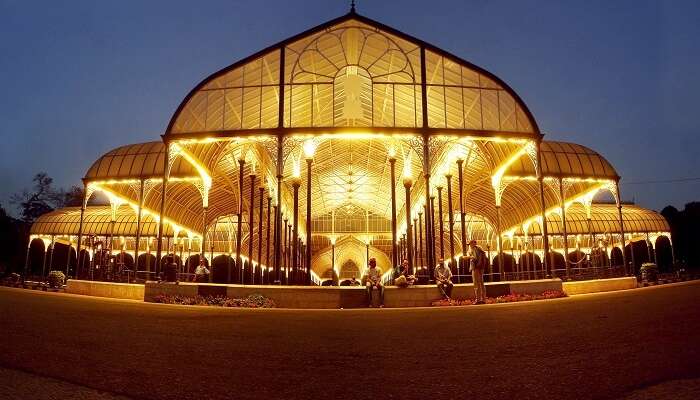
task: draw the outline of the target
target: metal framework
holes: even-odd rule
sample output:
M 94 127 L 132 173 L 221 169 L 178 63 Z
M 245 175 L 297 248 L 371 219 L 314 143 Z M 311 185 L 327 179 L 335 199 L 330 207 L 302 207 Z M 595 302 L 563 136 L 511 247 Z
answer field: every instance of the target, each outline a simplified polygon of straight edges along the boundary
M 422 41 L 352 12 L 271 46 L 207 77 L 186 96 L 169 122 L 161 141 L 123 146 L 104 154 L 89 168 L 85 176 L 86 198 L 82 208 L 68 208 L 42 216 L 31 229 L 35 238 L 66 236 L 79 247 L 90 248 L 89 236 L 124 237 L 123 251 L 156 251 L 157 256 L 192 249 L 212 262 L 218 257 L 226 257 L 228 282 L 320 283 L 322 276 L 339 276 L 353 264 L 362 271 L 370 253 L 385 261 L 387 274 L 404 258 L 427 275 L 439 257 L 458 260 L 468 239 L 475 238 L 491 253 L 498 254 L 516 241 L 540 236 L 534 250 L 546 254 L 551 240 L 563 236 L 565 253 L 571 237 L 588 235 L 591 250 L 598 234 L 623 242 L 637 234 L 668 235 L 669 227 L 657 213 L 621 203 L 618 184 L 620 178 L 611 164 L 595 151 L 577 144 L 544 140 L 535 120 L 522 99 L 502 80 L 485 70 Z M 110 206 L 87 206 L 92 194 L 104 192 Z M 606 192 L 616 204 L 599 204 Z M 502 256 L 498 273 L 503 273 Z

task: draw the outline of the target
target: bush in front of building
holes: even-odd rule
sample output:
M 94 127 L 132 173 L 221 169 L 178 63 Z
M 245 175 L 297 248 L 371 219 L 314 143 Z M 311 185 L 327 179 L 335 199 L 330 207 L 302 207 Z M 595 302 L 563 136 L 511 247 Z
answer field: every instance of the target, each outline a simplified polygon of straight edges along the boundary
M 159 295 L 154 297 L 153 301 L 156 303 L 185 305 L 212 306 L 242 308 L 275 308 L 276 304 L 273 300 L 259 294 L 252 294 L 244 298 L 230 298 L 223 296 L 201 296 Z
M 558 290 L 548 290 L 550 291 L 545 291 L 539 294 L 520 294 L 514 293 L 496 297 L 487 297 L 485 303 L 487 304 L 508 303 L 515 302 L 539 300 L 552 299 L 556 298 L 567 297 L 565 292 Z M 432 302 L 432 306 L 449 306 L 470 305 L 475 304 L 475 300 L 469 299 L 463 300 L 453 299 L 447 300 L 443 299 Z
M 59 288 L 65 283 L 66 277 L 64 273 L 60 271 L 54 270 L 50 271 L 47 280 L 49 287 L 54 288 Z
M 643 282 L 658 282 L 658 268 L 656 264 L 652 263 L 642 263 L 640 270 L 641 277 Z

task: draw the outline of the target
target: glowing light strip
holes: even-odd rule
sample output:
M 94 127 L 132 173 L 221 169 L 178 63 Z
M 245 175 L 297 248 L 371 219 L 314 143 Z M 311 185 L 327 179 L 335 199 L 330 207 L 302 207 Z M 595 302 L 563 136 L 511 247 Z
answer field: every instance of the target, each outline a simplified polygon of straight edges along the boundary
M 587 196 L 595 195 L 600 190 L 606 187 L 606 185 L 611 181 L 601 181 L 597 186 L 587 191 L 564 202 L 566 208 L 570 207 L 573 204 L 585 200 Z M 542 224 L 542 215 L 537 215 L 527 219 L 518 225 L 512 227 L 502 232 L 501 235 L 510 235 L 515 233 L 519 229 L 523 227 L 529 227 L 529 225 L 535 222 Z M 561 212 L 561 205 L 556 205 L 545 210 L 545 217 L 553 214 L 557 214 Z
M 197 171 L 202 179 L 203 183 L 209 187 L 211 187 L 212 183 L 212 179 L 206 167 L 201 164 L 189 151 L 176 143 L 171 144 L 187 162 L 191 164 Z
M 94 183 L 89 184 L 96 190 L 102 191 L 106 196 L 116 199 L 123 204 L 129 205 L 134 208 L 138 209 L 138 204 L 135 202 L 123 196 L 122 196 L 107 188 Z M 187 236 L 198 237 L 201 241 L 202 235 L 192 230 L 190 230 L 179 225 L 173 221 L 167 218 L 163 218 L 163 222 L 169 224 L 173 230 L 183 231 L 187 233 Z M 160 220 L 160 215 L 157 213 L 145 207 L 141 209 L 143 215 L 151 215 L 158 223 Z
M 500 184 L 501 180 L 505 173 L 508 168 L 516 161 L 528 151 L 529 142 L 522 147 L 518 150 L 512 155 L 496 169 L 491 178 L 491 183 L 493 188 L 497 188 Z

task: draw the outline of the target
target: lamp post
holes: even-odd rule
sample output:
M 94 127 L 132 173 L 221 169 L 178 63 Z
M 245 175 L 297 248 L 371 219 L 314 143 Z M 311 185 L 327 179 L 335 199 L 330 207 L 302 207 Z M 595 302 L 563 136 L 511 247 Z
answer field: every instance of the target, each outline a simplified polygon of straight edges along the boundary
M 292 251 L 292 280 L 295 280 L 298 267 L 298 199 L 298 194 L 301 182 L 300 176 L 295 174 L 291 179 L 293 190 L 293 228 Z
M 369 246 L 370 242 L 369 238 L 365 238 L 366 256 L 366 266 L 370 265 L 369 264 Z
M 396 213 L 396 191 L 395 170 L 396 158 L 392 147 L 390 150 L 389 154 L 391 189 L 391 203 L 392 249 L 392 263 L 395 270 L 399 268 L 400 263 L 397 251 L 397 237 L 396 226 L 397 222 Z
M 248 267 L 250 270 L 250 276 L 251 284 L 255 284 L 255 272 L 253 264 L 253 232 L 254 222 L 255 200 L 255 183 L 256 179 L 255 166 L 253 162 L 250 175 L 250 193 L 249 216 L 249 221 L 248 250 Z
M 449 235 L 450 255 L 451 263 L 454 263 L 454 223 L 453 206 L 452 199 L 451 180 L 452 176 L 449 172 L 445 174 L 447 191 L 448 203 L 448 217 Z M 460 284 L 462 280 L 459 264 L 460 263 L 456 263 L 457 280 Z
M 331 240 L 332 254 L 331 267 L 332 273 L 335 274 L 335 251 L 336 237 L 332 235 Z M 334 278 L 333 274 L 331 278 L 334 280 L 335 276 Z
M 261 185 L 258 190 L 259 190 L 259 196 L 258 219 L 258 258 L 257 256 L 258 269 L 260 273 L 260 283 L 262 284 L 263 279 L 262 264 L 262 251 L 263 229 L 263 206 L 264 192 L 265 188 Z
M 438 199 L 438 207 L 439 223 L 440 253 L 440 258 L 444 260 L 444 224 L 443 220 L 442 197 L 442 189 L 443 189 L 442 185 L 437 185 Z
M 291 265 L 292 261 L 291 257 L 293 256 L 292 251 L 292 245 L 291 241 L 292 239 L 292 229 L 293 227 L 291 222 L 290 222 L 287 227 L 288 232 L 287 235 L 289 240 L 288 247 L 288 265 Z M 292 273 L 291 267 L 287 267 L 287 282 L 289 285 L 290 279 L 289 277 L 290 273 L 290 269 Z
M 433 275 L 433 271 L 436 263 L 435 252 L 436 251 L 435 246 L 436 242 L 435 237 L 435 223 L 434 212 L 435 194 L 431 191 L 430 197 L 430 201 L 427 209 L 428 213 L 426 217 L 430 219 L 429 229 L 430 231 L 428 236 L 431 238 L 430 253 L 430 263 L 428 267 L 429 273 L 429 281 Z
M 568 254 L 568 237 L 567 233 L 566 212 L 566 206 L 565 202 L 564 181 L 560 177 L 559 182 L 559 192 L 561 211 L 562 225 L 563 229 L 564 251 L 565 267 L 566 279 L 569 280 L 570 278 L 570 268 Z
M 289 237 L 288 232 L 288 216 L 285 214 L 283 218 L 283 224 L 281 228 L 283 230 L 282 239 L 282 246 L 284 250 L 282 259 L 281 264 L 284 269 L 284 273 L 282 275 L 281 279 L 284 279 L 285 284 L 287 283 L 286 278 L 287 278 L 288 258 L 289 253 L 288 248 Z
M 239 197 L 237 219 L 237 226 L 236 249 L 236 267 L 241 273 L 240 279 L 242 284 L 244 280 L 243 277 L 242 261 L 241 257 L 242 235 L 243 194 L 244 188 L 244 175 L 245 159 L 241 152 L 238 159 L 239 167 Z
M 417 224 L 418 234 L 417 233 L 418 241 L 418 257 L 420 267 L 425 267 L 425 261 L 423 251 L 423 212 L 419 210 L 418 215 L 418 220 Z M 426 241 L 426 257 L 428 252 L 427 245 L 427 238 Z M 416 224 L 416 219 L 414 219 L 414 224 Z M 427 235 L 427 229 L 426 231 L 426 237 Z M 426 209 L 426 206 L 423 207 Z M 426 217 L 427 219 L 427 214 Z
M 418 226 L 417 219 L 414 217 L 412 226 L 413 228 L 413 245 L 412 243 L 413 250 L 413 254 L 411 255 L 414 259 L 414 262 L 416 266 L 416 270 L 420 270 L 421 264 L 421 257 L 420 253 L 421 249 L 421 245 L 418 244 L 420 236 L 418 230 Z
M 411 188 L 413 181 L 410 175 L 404 171 L 403 184 L 405 189 L 405 193 L 406 227 L 406 243 L 408 266 L 408 273 L 410 274 L 414 273 L 413 270 L 413 242 L 411 224 Z
M 461 240 L 462 254 L 466 255 L 467 250 L 466 239 L 466 233 L 465 214 L 464 209 L 463 186 L 463 166 L 464 160 L 461 158 L 457 158 L 456 162 L 458 166 L 458 176 L 459 192 L 460 212 L 461 234 Z
M 269 281 L 270 256 L 270 233 L 271 223 L 270 219 L 271 215 L 271 204 L 272 200 L 271 193 L 268 192 L 267 202 L 266 235 L 266 255 L 265 260 L 266 260 L 265 264 L 268 269 L 268 283 Z
M 310 139 L 305 141 L 303 146 L 307 167 L 307 184 L 306 207 L 306 243 L 305 250 L 306 284 L 311 286 L 311 273 L 312 239 L 311 212 L 311 169 L 314 155 L 316 148 L 316 143 Z

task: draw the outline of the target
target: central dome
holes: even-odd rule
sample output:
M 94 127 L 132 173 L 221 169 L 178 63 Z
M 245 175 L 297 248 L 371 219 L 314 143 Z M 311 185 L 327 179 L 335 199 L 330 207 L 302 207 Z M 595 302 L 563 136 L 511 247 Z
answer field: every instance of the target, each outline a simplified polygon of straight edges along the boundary
M 204 80 L 185 98 L 172 118 L 166 134 L 208 135 L 245 130 L 263 130 L 293 128 L 333 128 L 366 127 L 410 129 L 425 128 L 471 132 L 513 132 L 531 134 L 539 133 L 533 117 L 521 99 L 502 81 L 490 73 L 442 50 L 367 18 L 352 12 L 346 15 L 272 46 L 215 73 Z

